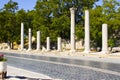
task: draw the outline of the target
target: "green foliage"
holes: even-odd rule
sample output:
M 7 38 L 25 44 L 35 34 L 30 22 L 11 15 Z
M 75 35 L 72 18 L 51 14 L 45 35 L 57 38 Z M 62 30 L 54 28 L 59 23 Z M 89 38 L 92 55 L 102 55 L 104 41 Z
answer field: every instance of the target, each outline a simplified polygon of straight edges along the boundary
M 120 33 L 119 29 L 120 31 L 120 26 L 119 28 L 120 24 L 120 22 L 119 24 L 120 19 L 119 13 L 120 14 L 119 12 L 120 2 L 118 2 L 115 0 L 104 0 L 103 3 L 103 13 L 105 16 L 105 20 L 107 21 L 104 21 L 108 24 L 108 28 L 109 32 L 108 31 L 109 37 L 109 41 L 108 42 L 109 46 L 115 46 L 116 42 L 115 44 L 116 40 L 119 40 L 119 35 L 120 37 L 119 31 Z
M 102 41 L 102 31 L 101 33 L 102 29 L 102 25 L 104 21 L 104 15 L 102 13 L 102 8 L 103 7 L 99 6 L 94 9 L 90 10 L 90 31 L 91 41 L 92 43 L 91 44 L 95 47 L 101 47 Z
M 91 29 L 90 27 L 91 31 L 90 29 L 91 33 L 91 39 L 92 43 L 90 44 L 95 44 L 94 46 L 98 47 L 97 46 L 101 47 L 102 37 L 102 31 L 101 33 L 102 25 L 103 23 L 107 23 L 108 25 L 108 37 L 109 35 L 108 39 L 109 37 L 108 44 L 110 46 L 115 46 L 115 42 L 118 38 L 119 40 L 119 33 L 118 35 L 120 28 L 120 22 L 119 24 L 120 19 L 119 15 L 120 13 L 117 11 L 119 11 L 119 7 L 120 3 L 115 0 L 103 0 L 103 5 L 101 6 L 97 6 L 93 9 L 90 10 L 90 25 Z
M 109 45 L 107 46 L 114 47 L 115 46 L 115 42 L 114 39 L 109 39 L 108 42 Z
M 0 62 L 4 62 L 8 60 L 5 58 L 0 58 Z
M 3 61 L 4 62 L 8 60 L 4 57 L 4 54 L 0 54 L 0 62 L 2 62 Z
M 17 7 L 18 4 L 17 3 L 12 1 L 13 0 L 11 0 L 6 4 L 5 4 L 1 12 L 0 13 L 1 14 L 0 17 L 1 15 L 0 19 L 0 23 L 3 23 L 0 25 L 1 35 L 0 33 L 1 39 L 0 37 L 1 42 L 11 42 L 12 43 L 15 39 L 16 41 L 16 36 L 19 36 L 15 34 L 17 34 L 16 28 L 17 30 L 16 25 L 16 20 L 15 13 L 17 9 L 18 5 Z
M 50 36 L 52 42 L 56 41 L 58 36 L 63 38 L 64 39 L 69 40 L 70 38 L 70 8 L 74 6 L 75 7 L 77 7 L 76 16 L 76 27 L 77 27 L 76 29 L 77 39 L 79 39 L 83 38 L 83 27 L 84 29 L 83 23 L 84 25 L 83 20 L 84 20 L 82 16 L 83 16 L 83 13 L 85 8 L 88 9 L 92 8 L 94 3 L 99 0 L 94 0 L 87 2 L 89 1 L 83 0 L 85 1 L 75 0 L 37 0 L 35 8 L 35 13 L 33 21 L 33 27 L 35 31 L 38 30 L 40 30 L 42 34 L 42 37 L 43 35 L 45 37 Z M 82 35 L 77 35 L 80 33 L 82 33 Z M 44 40 L 45 38 L 43 40 L 43 37 L 42 38 L 42 41 L 46 41 Z
M 91 42 L 92 46 L 97 47 L 101 47 L 102 37 L 102 25 L 103 23 L 107 23 L 108 25 L 108 29 L 109 39 L 108 44 L 109 42 L 109 46 L 114 46 L 115 41 L 120 38 L 120 30 L 120 22 L 119 24 L 120 18 L 120 9 L 119 7 L 120 3 L 115 0 L 103 0 L 103 2 L 102 6 L 95 6 L 95 2 L 99 1 L 97 0 L 37 0 L 34 10 L 28 11 L 23 10 L 25 9 L 18 10 L 18 3 L 11 0 L 6 4 L 4 5 L 3 9 L 0 9 L 0 42 L 10 42 L 10 43 L 14 42 L 14 41 L 19 43 L 20 41 L 20 29 L 21 22 L 23 22 L 25 27 L 25 34 L 27 37 L 28 33 L 28 28 L 32 28 L 32 35 L 36 37 L 36 32 L 39 31 L 41 32 L 41 40 L 42 44 L 45 44 L 46 38 L 47 37 L 49 36 L 51 38 L 51 42 L 53 43 L 57 41 L 57 37 L 62 37 L 62 39 L 70 40 L 70 10 L 68 10 L 72 7 L 76 7 L 77 8 L 76 13 L 76 17 L 75 15 L 76 21 L 75 19 L 76 27 L 76 39 L 79 40 L 84 38 L 84 12 L 86 9 L 90 10 L 90 32 Z

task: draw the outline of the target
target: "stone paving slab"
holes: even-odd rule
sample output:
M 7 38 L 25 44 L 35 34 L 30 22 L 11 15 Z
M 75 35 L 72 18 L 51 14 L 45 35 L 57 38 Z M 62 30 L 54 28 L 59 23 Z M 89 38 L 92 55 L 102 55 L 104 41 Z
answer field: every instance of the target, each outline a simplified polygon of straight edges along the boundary
M 45 80 L 43 79 L 49 80 L 53 80 L 53 79 L 46 75 L 38 73 L 33 72 L 26 70 L 14 67 L 10 66 L 7 66 L 7 78 L 4 80 Z
M 16 59 L 15 58 L 13 60 L 16 60 L 17 62 L 19 61 L 20 62 L 15 64 L 16 66 L 26 66 L 27 69 L 28 69 L 28 67 L 31 68 L 32 70 L 35 70 L 35 72 L 39 72 L 39 73 L 42 73 L 51 76 L 52 78 L 55 78 L 55 79 L 57 78 L 59 80 L 60 78 L 61 80 L 120 80 L 120 73 L 117 72 L 114 72 L 114 71 L 104 70 L 104 69 L 97 69 L 97 68 L 87 67 L 87 66 L 85 67 L 85 66 L 76 66 L 76 65 L 72 65 L 72 64 L 64 64 L 62 63 L 60 64 L 60 63 L 49 63 L 49 62 L 43 62 L 43 61 L 33 61 L 33 60 L 28 60 L 25 62 L 25 60 L 24 59 L 19 59 L 19 58 L 18 59 L 17 58 Z M 34 65 L 35 66 L 29 67 L 29 66 Z M 38 65 L 35 65 L 35 64 L 38 64 Z M 35 80 L 35 79 L 32 79 L 32 80 Z M 26 62 L 28 62 L 27 64 Z M 24 65 L 26 63 L 26 65 Z M 23 65 L 20 65 L 23 64 Z M 14 61 L 13 61 L 14 62 Z M 54 80 L 54 79 L 53 80 Z

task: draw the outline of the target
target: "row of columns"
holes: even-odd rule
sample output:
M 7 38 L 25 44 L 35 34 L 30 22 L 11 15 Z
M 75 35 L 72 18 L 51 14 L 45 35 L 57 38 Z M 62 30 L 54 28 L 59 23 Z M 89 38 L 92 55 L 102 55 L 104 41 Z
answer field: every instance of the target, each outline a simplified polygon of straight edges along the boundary
M 24 50 L 24 25 L 25 24 L 21 23 L 21 50 Z M 29 37 L 28 42 L 28 51 L 32 50 L 32 39 L 31 28 L 29 28 L 29 30 L 28 34 L 29 32 L 28 36 L 29 34 L 28 39 Z M 41 46 L 39 45 L 41 45 L 40 38 L 40 31 L 37 31 L 37 44 L 36 48 L 37 46 L 36 50 L 38 51 L 41 50 Z M 58 47 L 57 45 L 58 51 L 62 51 L 62 47 L 61 43 L 62 45 L 61 38 L 62 37 L 58 37 Z M 47 51 L 50 51 L 50 37 L 47 37 L 47 49 L 46 47 Z
M 87 10 L 85 10 L 85 37 L 84 41 L 85 39 L 84 49 L 84 53 L 90 53 L 90 29 L 89 16 L 89 11 Z M 71 9 L 70 7 L 71 17 L 71 37 L 70 35 L 71 39 L 71 51 L 74 52 L 75 52 L 76 49 L 75 44 L 75 12 L 76 8 L 72 7 Z M 108 43 L 107 40 L 108 42 L 108 37 L 107 24 L 103 24 L 102 27 L 102 53 L 109 53 L 108 48 Z
M 84 52 L 87 53 L 91 52 L 90 51 L 90 28 L 89 24 L 90 26 L 89 21 L 89 11 L 87 10 L 85 10 L 85 42 L 84 46 L 85 46 Z M 71 52 L 75 52 L 76 48 L 75 41 L 75 12 L 76 8 L 72 7 L 71 9 L 70 7 L 71 17 L 71 33 L 70 38 L 71 48 Z M 108 43 L 107 45 L 108 37 L 107 28 L 107 24 L 103 24 L 102 27 L 102 53 L 108 53 Z M 21 24 L 21 50 L 25 49 L 24 48 L 24 26 L 22 22 Z M 40 50 L 40 31 L 38 31 L 37 34 L 37 50 Z M 31 39 L 32 41 L 31 34 L 31 29 L 29 29 L 29 43 L 28 50 L 31 50 L 31 41 L 32 43 Z M 58 46 L 58 51 L 61 51 L 62 49 L 61 40 L 60 36 L 58 39 L 58 44 L 57 48 Z M 51 38 L 47 37 L 47 51 L 51 50 L 50 49 L 50 39 Z

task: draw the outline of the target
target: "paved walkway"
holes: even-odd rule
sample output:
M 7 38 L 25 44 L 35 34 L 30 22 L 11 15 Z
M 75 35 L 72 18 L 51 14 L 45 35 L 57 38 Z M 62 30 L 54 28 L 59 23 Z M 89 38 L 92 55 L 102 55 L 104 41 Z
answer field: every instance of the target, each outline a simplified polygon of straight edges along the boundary
M 34 50 L 30 51 L 24 50 L 26 51 L 12 50 L 0 50 L 0 52 L 9 52 L 14 53 L 27 54 L 34 55 L 49 56 L 63 57 L 72 58 L 78 59 L 82 58 L 80 59 L 95 60 L 109 62 L 120 63 L 119 61 L 120 59 L 120 53 L 119 53 L 103 54 L 99 52 L 95 53 L 97 52 L 93 52 L 89 54 L 87 54 L 80 52 L 71 53 L 68 51 L 61 52 L 53 51 L 48 52 L 36 51 Z M 52 79 L 50 78 L 49 76 L 37 73 L 31 72 L 26 70 L 20 69 L 14 67 L 8 66 L 8 79 L 5 80 L 37 80 L 48 79 Z M 53 79 L 51 80 L 59 80 L 57 79 Z M 15 78 L 17 79 L 12 79 Z
M 4 80 L 53 80 L 53 79 L 46 75 L 38 73 L 33 72 L 26 70 L 14 67 L 11 66 L 7 66 L 7 78 Z

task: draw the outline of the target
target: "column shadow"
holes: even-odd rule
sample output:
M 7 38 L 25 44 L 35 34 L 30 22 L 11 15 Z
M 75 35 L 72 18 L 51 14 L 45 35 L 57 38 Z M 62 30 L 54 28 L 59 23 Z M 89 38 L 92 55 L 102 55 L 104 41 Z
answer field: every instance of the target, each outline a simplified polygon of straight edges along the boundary
M 22 76 L 8 76 L 4 79 L 12 79 L 13 78 L 23 80 L 21 79 L 25 80 L 23 79 L 30 80 L 53 80 L 51 79 L 45 79 L 37 78 L 33 78 Z

